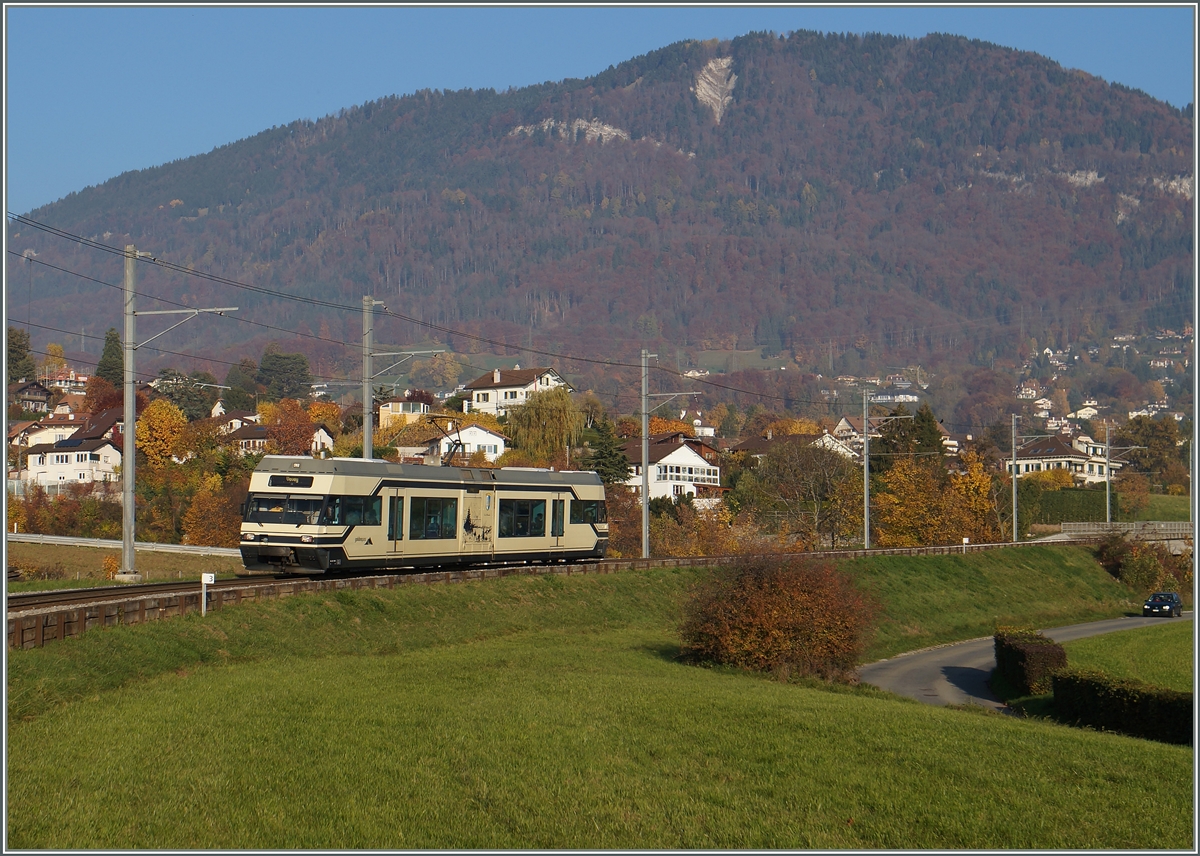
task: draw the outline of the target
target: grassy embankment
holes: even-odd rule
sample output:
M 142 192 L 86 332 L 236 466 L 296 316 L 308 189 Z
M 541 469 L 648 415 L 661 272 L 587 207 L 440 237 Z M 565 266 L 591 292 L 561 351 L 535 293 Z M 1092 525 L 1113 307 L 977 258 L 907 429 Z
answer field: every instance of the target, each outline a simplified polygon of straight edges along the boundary
M 1162 494 L 1150 494 L 1147 506 L 1136 513 L 1128 516 L 1122 515 L 1120 520 L 1139 521 L 1189 521 L 1190 496 L 1174 496 Z
M 1192 846 L 1191 750 L 1155 746 L 1157 769 L 1146 772 L 1144 741 L 1026 721 L 931 708 L 863 689 L 833 691 L 725 670 L 688 667 L 674 661 L 679 604 L 696 571 L 676 569 L 586 577 L 525 577 L 458 585 L 300 597 L 146 625 L 105 630 L 39 650 L 9 653 L 9 847 L 394 848 L 992 848 Z M 851 567 L 888 607 L 875 655 L 936 641 L 988 634 L 1001 608 L 1043 626 L 1123 612 L 1129 597 L 1077 548 L 1027 548 L 965 557 L 855 562 Z
M 1184 692 L 1192 692 L 1194 684 L 1193 658 L 1195 624 L 1190 621 L 1164 619 L 1162 624 L 1077 640 L 1064 645 L 1070 667 L 1099 670 L 1118 678 L 1133 678 L 1150 684 Z
M 120 560 L 120 549 L 73 546 L 48 545 L 11 541 L 6 544 L 8 564 L 40 569 L 40 573 L 49 572 L 51 579 L 31 579 L 8 584 L 7 590 L 13 592 L 90 587 L 114 584 L 104 576 L 103 561 L 110 554 Z M 241 560 L 235 557 L 203 556 L 166 552 L 136 551 L 136 568 L 147 582 L 187 579 L 199 580 L 202 573 L 217 573 L 219 578 L 233 578 L 242 568 Z

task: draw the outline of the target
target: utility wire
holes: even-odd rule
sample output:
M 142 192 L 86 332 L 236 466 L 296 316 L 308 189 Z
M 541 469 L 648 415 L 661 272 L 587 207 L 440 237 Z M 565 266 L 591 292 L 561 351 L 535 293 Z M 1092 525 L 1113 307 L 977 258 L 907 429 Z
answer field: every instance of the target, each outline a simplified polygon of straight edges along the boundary
M 609 367 L 640 368 L 640 364 L 575 356 L 517 345 L 485 337 L 426 321 L 385 308 L 381 311 L 386 316 L 449 335 L 472 340 L 481 343 L 572 362 L 581 362 Z M 264 295 L 347 312 L 362 311 L 358 307 L 286 293 L 259 286 L 255 286 L 217 275 L 157 259 L 139 257 L 139 261 L 157 266 L 167 270 Z M 795 398 L 748 390 L 701 378 L 690 378 L 677 371 L 656 364 L 654 368 L 677 379 L 771 401 L 829 405 L 829 401 Z M 124 250 L 38 222 L 8 211 L 11 220 L 79 244 L 124 257 Z M 194 359 L 208 359 L 159 349 L 157 352 L 190 357 Z M 957 325 L 953 322 L 946 323 L 951 327 L 974 323 L 967 320 Z M 86 279 L 93 278 L 58 268 Z M 324 342 L 334 342 L 320 337 L 309 337 Z M 111 287 L 118 287 L 98 280 L 92 280 Z M 269 329 L 282 330 L 268 325 L 260 325 Z M 10 254 L 29 258 L 10 250 Z M 281 331 L 296 335 L 307 335 L 289 331 Z M 344 347 L 349 347 L 349 343 L 341 342 Z M 210 360 L 231 365 L 225 361 Z M 151 298 L 168 302 L 162 298 Z

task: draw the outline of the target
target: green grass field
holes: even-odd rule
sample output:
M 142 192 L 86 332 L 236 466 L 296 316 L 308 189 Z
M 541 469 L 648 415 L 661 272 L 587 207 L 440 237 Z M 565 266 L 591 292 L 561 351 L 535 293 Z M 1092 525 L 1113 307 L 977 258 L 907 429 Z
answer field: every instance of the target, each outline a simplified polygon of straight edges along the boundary
M 1190 496 L 1173 496 L 1162 494 L 1150 494 L 1147 507 L 1130 516 L 1121 516 L 1120 520 L 1141 521 L 1189 521 Z
M 1184 692 L 1192 692 L 1194 685 L 1193 657 L 1195 646 L 1193 621 L 1164 620 L 1162 624 L 1082 639 L 1065 644 L 1069 665 L 1073 668 L 1097 669 L 1114 677 L 1139 679 L 1147 683 Z
M 111 555 L 120 559 L 121 549 L 52 545 L 11 541 L 6 543 L 6 558 L 10 566 L 38 569 L 39 575 L 52 577 L 48 579 L 32 579 L 7 583 L 7 590 L 11 592 L 90 587 L 114 584 L 104 576 L 103 565 L 105 557 Z M 137 551 L 135 557 L 136 569 L 147 582 L 185 578 L 199 580 L 201 573 L 216 573 L 221 578 L 231 578 L 244 567 L 236 557 L 202 556 L 165 552 Z
M 1191 749 L 1155 745 L 1156 769 L 1145 770 L 1145 741 L 1038 722 L 927 707 L 868 689 L 789 684 L 741 672 L 685 666 L 677 661 L 679 603 L 698 571 L 673 569 L 596 576 L 536 577 L 296 597 L 138 626 L 107 629 L 42 649 L 9 652 L 8 841 L 9 848 L 807 848 L 1188 848 L 1192 847 Z M 1079 548 L 1035 548 L 1002 561 L 944 558 L 855 569 L 889 603 L 881 651 L 912 641 L 972 634 L 1001 597 L 1009 610 L 1057 610 L 1043 595 L 1067 593 L 1088 613 L 1122 611 L 1125 596 Z M 962 588 L 980 605 L 964 620 L 935 603 Z

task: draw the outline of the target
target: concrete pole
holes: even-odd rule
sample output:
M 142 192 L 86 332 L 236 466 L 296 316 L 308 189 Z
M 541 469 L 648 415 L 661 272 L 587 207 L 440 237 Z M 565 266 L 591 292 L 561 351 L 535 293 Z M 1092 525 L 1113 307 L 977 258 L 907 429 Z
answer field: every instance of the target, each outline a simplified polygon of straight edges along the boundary
M 1011 420 L 1012 490 L 1012 543 L 1019 541 L 1018 518 L 1017 477 L 1018 477 L 1016 424 L 1018 418 L 1016 414 L 1012 414 Z
M 642 464 L 641 495 L 642 527 L 642 558 L 650 558 L 649 525 L 649 511 L 648 504 L 649 496 L 648 423 L 648 352 L 642 348 L 641 355 L 641 370 Z
M 126 245 L 124 257 L 124 273 L 123 412 L 122 479 L 123 484 L 122 535 L 122 575 L 135 575 L 135 500 L 136 424 L 135 353 L 136 343 L 135 320 L 135 296 L 137 251 L 135 245 Z
M 363 377 L 363 460 L 370 460 L 373 456 L 373 398 L 371 392 L 372 356 L 371 358 L 372 321 L 371 317 L 374 301 L 370 296 L 363 296 L 363 343 L 362 347 Z
M 1111 477 L 1110 448 L 1109 425 L 1106 418 L 1105 425 L 1105 463 L 1106 505 L 1106 524 L 1111 525 Z
M 869 430 L 868 393 L 864 389 L 863 394 L 863 457 L 864 519 L 864 549 L 870 549 L 869 522 L 870 497 L 869 480 Z

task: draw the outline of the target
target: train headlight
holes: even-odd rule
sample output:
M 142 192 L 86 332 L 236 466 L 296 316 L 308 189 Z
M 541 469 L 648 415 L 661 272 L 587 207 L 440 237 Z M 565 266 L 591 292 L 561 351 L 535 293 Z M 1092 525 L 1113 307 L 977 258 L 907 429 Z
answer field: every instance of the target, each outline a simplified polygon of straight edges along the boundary
M 256 540 L 254 533 L 245 532 L 241 534 L 241 541 L 252 541 Z
M 312 535 L 301 535 L 300 542 L 306 544 L 311 544 L 314 540 Z

